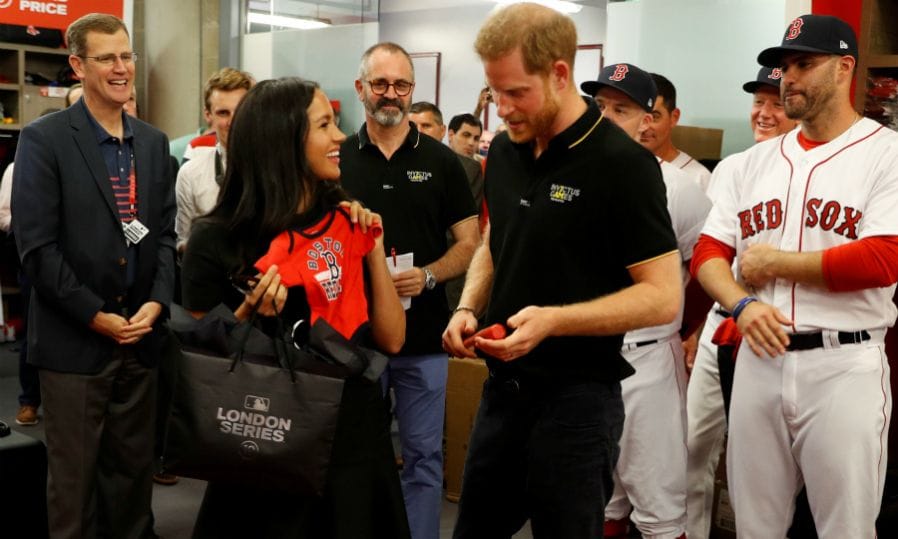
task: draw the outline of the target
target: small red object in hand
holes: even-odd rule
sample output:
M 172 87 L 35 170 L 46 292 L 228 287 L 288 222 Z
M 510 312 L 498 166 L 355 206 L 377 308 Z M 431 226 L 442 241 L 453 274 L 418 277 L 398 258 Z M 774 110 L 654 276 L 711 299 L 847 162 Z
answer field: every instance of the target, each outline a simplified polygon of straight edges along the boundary
M 496 323 L 481 330 L 463 341 L 463 345 L 467 348 L 474 346 L 474 339 L 479 336 L 485 339 L 494 340 L 502 339 L 506 337 L 507 333 L 505 326 L 500 323 Z

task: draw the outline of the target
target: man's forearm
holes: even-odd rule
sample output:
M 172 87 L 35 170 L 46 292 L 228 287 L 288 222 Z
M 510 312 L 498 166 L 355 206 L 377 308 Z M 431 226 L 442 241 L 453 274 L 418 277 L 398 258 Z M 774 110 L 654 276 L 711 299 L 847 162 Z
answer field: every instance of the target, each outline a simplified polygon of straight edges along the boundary
M 180 173 L 175 189 L 176 209 L 174 230 L 176 235 L 178 251 L 182 252 L 189 238 L 192 223 L 197 214 L 197 210 L 192 196 L 189 190 L 186 178 Z
M 459 307 L 466 307 L 474 310 L 474 315 L 481 315 L 486 308 L 493 280 L 493 265 L 488 243 L 486 240 L 476 249 L 467 272 L 463 291 L 460 298 Z
M 188 241 L 192 222 L 192 214 L 188 212 L 185 208 L 179 206 L 176 216 L 176 224 L 175 229 L 178 252 L 183 252 Z
M 740 256 L 739 269 L 744 280 L 747 284 L 757 287 L 762 286 L 774 279 L 782 279 L 794 282 L 816 286 L 825 287 L 823 268 L 823 251 L 805 252 L 795 252 L 781 251 L 768 244 L 757 244 L 748 247 Z
M 771 273 L 777 277 L 798 283 L 824 287 L 826 286 L 824 279 L 822 267 L 822 251 L 806 252 L 794 252 L 774 251 L 771 262 Z
M 731 312 L 734 305 L 740 300 L 750 294 L 747 290 L 738 284 L 735 279 L 728 261 L 722 258 L 711 258 L 701 265 L 696 276 L 705 291 L 725 309 Z
M 456 241 L 446 252 L 443 256 L 427 265 L 438 282 L 444 282 L 464 274 L 468 268 L 474 253 L 480 243 L 480 236 L 477 227 L 477 217 L 473 216 L 455 226 L 460 227 L 461 233 L 455 235 Z
M 615 335 L 636 329 L 669 323 L 674 319 L 679 311 L 683 295 L 680 273 L 680 260 L 678 254 L 672 254 L 651 262 L 650 274 L 639 276 L 640 269 L 633 270 L 635 284 L 611 294 L 591 300 L 574 304 L 556 307 L 552 317 L 556 319 L 551 334 L 555 336 L 600 335 Z

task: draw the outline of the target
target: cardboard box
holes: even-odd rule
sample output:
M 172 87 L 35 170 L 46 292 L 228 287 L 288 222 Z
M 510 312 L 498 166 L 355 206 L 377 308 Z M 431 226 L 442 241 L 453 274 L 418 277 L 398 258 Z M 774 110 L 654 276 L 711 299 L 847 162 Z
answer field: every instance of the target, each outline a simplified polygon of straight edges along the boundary
M 706 128 L 681 125 L 676 125 L 671 134 L 671 138 L 674 145 L 698 160 L 706 159 L 719 160 L 721 156 L 723 130 L 715 128 Z
M 488 375 L 488 370 L 483 359 L 449 358 L 446 400 L 446 427 L 445 431 L 446 445 L 444 464 L 445 468 L 444 475 L 446 490 L 446 498 L 450 501 L 457 502 L 460 496 L 463 467 L 468 448 L 468 442 L 480 402 L 483 384 Z

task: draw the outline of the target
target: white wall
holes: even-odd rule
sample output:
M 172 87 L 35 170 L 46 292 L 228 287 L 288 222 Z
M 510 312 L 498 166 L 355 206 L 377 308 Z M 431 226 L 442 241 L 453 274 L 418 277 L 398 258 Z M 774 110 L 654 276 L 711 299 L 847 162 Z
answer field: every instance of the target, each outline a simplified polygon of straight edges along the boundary
M 380 24 L 380 41 L 394 41 L 411 53 L 422 52 L 441 52 L 440 107 L 446 124 L 452 116 L 465 112 L 473 112 L 479 92 L 485 81 L 480 61 L 473 49 L 473 44 L 481 24 L 493 8 L 490 4 L 455 7 L 450 9 L 423 10 L 381 13 Z M 416 77 L 420 78 L 424 74 L 416 73 Z
M 147 80 L 146 93 L 143 103 L 148 105 L 141 110 L 142 117 L 163 131 L 172 139 L 197 130 L 200 114 L 201 90 L 205 80 L 202 74 L 200 41 L 201 37 L 201 3 L 177 0 L 147 0 L 143 4 L 145 48 L 137 68 L 139 80 Z
M 804 14 L 812 13 L 812 0 L 785 0 L 785 15 L 784 22 L 789 22 L 795 19 L 795 18 Z
M 482 66 L 472 46 L 481 25 L 496 5 L 484 2 L 441 9 L 424 9 L 381 12 L 380 22 L 303 31 L 284 31 L 244 35 L 242 42 L 242 67 L 260 80 L 280 76 L 298 75 L 319 82 L 330 98 L 341 100 L 342 129 L 346 132 L 356 131 L 364 120 L 364 112 L 353 87 L 361 54 L 371 45 L 380 41 L 394 41 L 411 52 L 441 52 L 440 107 L 447 122 L 455 114 L 472 111 L 484 82 Z M 584 7 L 582 11 L 572 17 L 577 25 L 579 43 L 604 44 L 606 12 L 602 8 Z M 596 76 L 595 68 L 581 68 L 589 79 Z M 416 2 L 408 6 L 427 6 L 427 2 Z M 497 125 L 499 119 L 493 116 L 491 127 Z
M 294 30 L 245 35 L 243 39 L 242 68 L 252 73 L 258 80 L 287 76 L 298 76 L 318 82 L 330 99 L 341 100 L 341 127 L 345 133 L 355 132 L 364 121 L 364 110 L 356 95 L 353 84 L 357 74 L 360 57 L 367 48 L 378 41 L 378 23 L 365 23 L 310 30 Z
M 380 24 L 380 40 L 396 42 L 411 52 L 441 52 L 442 57 L 439 106 L 447 123 L 453 115 L 474 110 L 480 89 L 484 86 L 484 78 L 482 65 L 473 48 L 477 33 L 494 6 L 489 4 L 459 6 L 455 8 L 381 13 Z M 580 13 L 572 16 L 577 25 L 579 43 L 605 43 L 605 9 L 584 7 Z M 490 127 L 494 128 L 498 120 L 494 116 L 490 121 Z M 423 1 L 418 5 L 427 5 Z
M 253 75 L 258 81 L 273 78 L 273 56 L 272 51 L 273 33 L 256 33 L 242 35 L 241 58 L 241 69 Z
M 747 121 L 752 97 L 742 91 L 741 84 L 754 78 L 759 68 L 755 58 L 760 50 L 779 43 L 787 22 L 797 15 L 810 10 L 810 0 L 641 0 L 611 3 L 605 8 L 587 7 L 572 17 L 577 25 L 579 43 L 603 43 L 605 64 L 626 61 L 665 75 L 677 86 L 682 124 L 724 129 L 723 156 L 740 151 L 753 143 Z M 344 131 L 353 132 L 364 120 L 364 112 L 352 86 L 362 51 L 378 41 L 395 41 L 411 52 L 441 52 L 440 107 L 447 122 L 455 114 L 472 111 L 484 81 L 482 67 L 472 45 L 480 27 L 495 5 L 488 3 L 463 4 L 451 8 L 427 9 L 428 2 L 408 2 L 403 11 L 382 11 L 379 22 L 309 31 L 287 31 L 243 37 L 243 68 L 260 78 L 297 74 L 320 82 L 331 99 L 341 99 Z M 574 76 L 578 84 L 597 75 L 593 66 L 577 65 Z M 497 120 L 494 115 L 489 124 L 494 128 Z
M 756 59 L 759 52 L 765 48 L 779 44 L 787 21 L 795 14 L 786 12 L 803 9 L 799 2 L 783 0 L 642 0 L 638 2 L 611 3 L 607 9 L 608 25 L 606 53 L 606 63 L 628 62 L 668 77 L 677 89 L 677 103 L 682 112 L 680 124 L 724 129 L 723 156 L 740 151 L 754 143 L 747 123 L 752 97 L 741 89 L 742 84 L 755 78 L 759 68 Z

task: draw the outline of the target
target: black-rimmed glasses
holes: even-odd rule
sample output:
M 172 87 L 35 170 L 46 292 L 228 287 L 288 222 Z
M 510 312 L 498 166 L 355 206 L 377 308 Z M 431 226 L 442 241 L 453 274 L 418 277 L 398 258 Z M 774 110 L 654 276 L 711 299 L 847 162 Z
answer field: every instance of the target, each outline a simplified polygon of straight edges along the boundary
M 102 65 L 110 66 L 115 64 L 116 59 L 120 59 L 125 64 L 130 64 L 136 62 L 138 58 L 138 53 L 134 52 L 127 53 L 122 53 L 118 55 L 114 54 L 108 54 L 97 56 L 93 56 L 79 55 L 80 58 L 85 59 L 91 59 Z
M 384 95 L 388 90 L 390 86 L 392 86 L 397 96 L 405 96 L 409 94 L 414 86 L 414 83 L 402 80 L 399 80 L 392 83 L 382 80 L 375 80 L 373 81 L 367 81 L 373 93 L 377 95 Z

